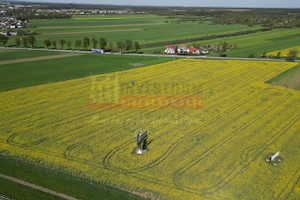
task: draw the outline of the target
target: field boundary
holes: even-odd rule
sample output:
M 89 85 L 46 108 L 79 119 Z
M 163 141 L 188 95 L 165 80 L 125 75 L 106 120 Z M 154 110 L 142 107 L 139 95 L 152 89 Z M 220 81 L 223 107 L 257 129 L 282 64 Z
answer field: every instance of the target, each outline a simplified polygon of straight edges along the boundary
M 1 174 L 0 173 L 0 178 L 8 180 L 25 186 L 41 191 L 52 195 L 55 196 L 68 200 L 77 200 L 77 199 L 66 195 L 61 193 L 56 192 L 52 190 L 47 189 L 33 184 L 20 180 L 12 177 Z
M 0 61 L 0 65 L 12 64 L 26 62 L 35 61 L 51 59 L 62 58 L 76 56 L 80 55 L 81 54 L 69 53 L 67 54 L 61 54 L 57 55 L 43 56 L 33 57 L 17 59 L 10 60 Z

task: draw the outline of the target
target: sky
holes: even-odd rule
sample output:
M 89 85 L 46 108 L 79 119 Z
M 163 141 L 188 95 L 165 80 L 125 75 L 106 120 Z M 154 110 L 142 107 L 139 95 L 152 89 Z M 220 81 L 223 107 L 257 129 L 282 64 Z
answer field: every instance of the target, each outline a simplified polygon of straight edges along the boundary
M 119 5 L 132 5 L 153 6 L 181 6 L 186 7 L 184 6 L 191 7 L 244 7 L 249 8 L 247 7 L 264 8 L 300 8 L 300 0 L 26 0 L 24 1 L 39 2 L 51 2 L 68 3 L 73 2 L 73 3 L 96 4 Z

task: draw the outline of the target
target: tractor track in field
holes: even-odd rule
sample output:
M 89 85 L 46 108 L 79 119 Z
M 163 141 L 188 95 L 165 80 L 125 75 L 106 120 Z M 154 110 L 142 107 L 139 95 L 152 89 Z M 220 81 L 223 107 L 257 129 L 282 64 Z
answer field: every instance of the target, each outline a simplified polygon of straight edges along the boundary
M 182 141 L 195 135 L 195 133 L 193 134 L 186 135 L 174 142 L 171 146 L 171 148 L 167 149 L 165 153 L 157 159 L 149 164 L 145 165 L 144 167 L 140 167 L 135 169 L 130 169 L 133 171 L 124 170 L 126 169 L 117 168 L 113 167 L 110 163 L 109 161 L 114 154 L 115 154 L 125 146 L 129 144 L 130 142 L 123 143 L 123 145 L 120 145 L 118 148 L 114 149 L 110 152 L 106 156 L 103 162 L 107 169 L 110 169 L 115 168 L 115 171 L 126 171 L 126 173 L 131 173 L 143 171 L 147 170 L 156 166 L 160 163 L 164 161 L 181 143 Z M 219 119 L 226 114 L 228 114 L 238 108 L 236 107 L 235 107 L 228 110 L 221 115 L 220 115 L 216 118 L 213 119 L 209 122 L 204 125 L 205 126 L 207 126 Z M 253 98 L 255 98 L 260 94 L 258 93 L 251 97 L 251 99 L 247 98 L 244 102 L 239 104 L 240 105 L 247 103 L 247 102 Z
M 282 189 L 277 196 L 276 199 L 287 199 L 287 196 L 290 194 L 285 194 L 285 193 L 287 189 L 290 184 L 294 183 L 294 185 L 295 185 L 297 179 L 299 179 L 299 171 L 300 167 L 298 167 L 294 174 L 291 177 L 288 182 Z M 282 197 L 285 196 L 285 198 Z M 298 176 L 296 175 L 298 174 Z M 296 180 L 294 180 L 295 178 Z
M 124 169 L 118 168 L 115 169 L 115 171 L 124 171 L 127 173 L 133 173 L 147 170 L 156 166 L 167 158 L 169 154 L 170 154 L 179 146 L 181 142 L 178 144 L 176 144 L 180 141 L 182 141 L 187 138 L 193 137 L 196 134 L 190 134 L 181 138 L 170 146 L 172 146 L 170 149 L 166 150 L 166 152 L 161 156 L 157 159 L 149 164 L 145 165 L 144 167 L 140 167 L 137 169 L 132 169 L 131 172 L 128 172 L 130 171 Z M 125 146 L 129 144 L 130 142 L 128 141 L 119 146 L 118 148 L 114 149 L 105 156 L 103 163 L 107 169 L 112 168 L 113 168 L 110 163 L 109 161 L 112 157 L 115 154 Z M 222 116 L 221 114 L 218 118 L 214 118 L 212 122 L 206 125 L 208 125 L 212 123 L 216 120 L 220 118 L 224 115 L 232 111 L 238 108 L 236 107 L 235 107 L 224 112 Z M 249 97 L 247 97 L 243 104 L 248 102 L 249 98 Z M 266 74 L 264 74 L 260 76 L 255 79 L 258 79 Z M 211 87 L 216 84 L 213 84 L 208 87 Z M 227 77 L 226 74 L 224 75 L 221 76 Z M 244 85 L 247 85 L 247 83 L 244 83 Z M 228 95 L 231 92 L 227 92 Z M 239 86 L 240 89 L 243 87 Z M 217 97 L 214 99 L 218 99 L 218 97 Z M 258 94 L 255 95 L 259 95 L 259 92 Z M 222 82 L 222 80 L 219 81 Z M 254 96 L 255 97 L 251 97 L 252 98 L 256 97 Z M 192 131 L 193 132 L 196 130 Z
M 109 161 L 115 153 L 116 153 L 123 148 L 133 142 L 127 141 L 110 152 L 106 155 L 104 160 L 103 163 L 107 168 L 108 166 L 112 167 L 109 163 Z M 153 167 L 157 165 L 157 160 L 150 162 L 154 165 L 152 167 L 148 166 L 150 165 L 148 164 L 143 167 L 138 168 L 140 169 L 132 169 L 131 172 L 130 172 L 126 170 L 125 171 L 120 168 L 117 169 L 117 171 L 124 171 L 126 173 L 132 173 L 134 170 L 134 172 L 143 171 L 148 169 Z M 187 113 L 183 113 L 182 115 L 177 118 L 179 118 L 185 115 Z M 211 86 L 218 84 L 216 83 L 211 85 L 208 87 L 213 87 Z M 152 111 L 145 114 L 146 115 L 153 112 L 155 111 Z M 222 75 L 222 77 L 229 77 L 225 75 Z M 216 78 L 219 79 L 219 78 L 220 77 Z M 165 159 L 164 157 L 163 161 Z M 218 99 L 217 97 L 216 99 Z
M 295 118 L 279 130 L 272 139 L 265 143 L 255 145 L 251 146 L 245 151 L 244 152 L 243 157 L 244 155 L 243 161 L 241 163 L 235 170 L 217 184 L 208 188 L 203 189 L 207 195 L 208 194 L 215 192 L 221 189 L 231 182 L 234 178 L 245 170 L 257 157 L 257 155 L 259 155 L 269 147 L 272 143 L 273 142 L 285 134 L 285 131 L 289 129 L 291 127 L 300 119 L 300 114 L 296 115 L 295 114 Z M 246 159 L 250 157 L 244 156 L 252 153 L 255 151 L 256 153 L 257 154 L 250 159 Z
M 138 176 L 134 176 L 135 175 L 129 172 L 125 169 L 118 168 L 114 167 L 115 169 L 111 169 L 113 168 L 113 166 L 106 166 L 106 169 L 121 173 L 127 174 L 128 175 L 130 174 L 134 177 L 141 178 Z M 159 183 L 159 180 L 155 180 L 157 181 L 150 181 L 160 185 L 169 187 L 178 189 L 182 190 L 182 187 L 177 185 L 178 186 L 173 186 L 169 184 L 163 183 Z M 196 194 L 200 194 L 199 191 L 194 190 L 192 191 L 188 191 Z M 166 152 L 168 153 L 159 158 L 166 157 L 162 160 L 166 159 L 167 154 L 169 155 L 169 154 L 173 152 Z M 110 152 L 110 154 L 114 154 L 116 153 L 114 150 Z M 105 159 L 107 159 L 112 156 L 108 154 Z M 151 167 L 153 167 L 160 163 L 160 162 L 158 163 L 152 163 L 155 165 Z M 145 170 L 149 169 L 149 166 L 145 166 Z M 178 140 L 182 140 L 186 138 L 187 137 L 183 137 Z M 282 100 L 276 104 L 280 104 L 283 100 Z M 149 180 L 145 175 L 145 180 Z M 270 109 L 266 112 L 268 112 L 272 109 Z M 272 89 L 270 88 L 265 88 L 268 89 Z M 171 150 L 173 151 L 175 148 Z M 288 98 L 289 96 L 285 97 Z M 236 109 L 236 106 L 235 108 L 232 109 Z M 127 142 L 125 145 L 128 144 Z M 121 146 L 120 148 L 117 149 L 121 149 Z M 252 97 L 255 98 L 255 96 Z
M 65 54 L 52 55 L 46 56 L 42 56 L 26 58 L 17 59 L 2 61 L 0 61 L 0 65 L 12 64 L 19 63 L 35 61 L 46 60 L 51 59 L 64 58 L 68 57 L 77 56 L 81 54 L 71 53 L 67 53 Z
M 208 149 L 199 155 L 189 164 L 182 168 L 177 170 L 174 174 L 173 180 L 175 185 L 179 187 L 183 187 L 181 183 L 180 182 L 181 178 L 183 175 L 185 173 L 194 166 L 198 164 L 202 160 L 210 155 L 218 149 L 220 148 L 237 136 L 244 130 L 250 126 L 251 124 L 259 119 L 276 107 L 276 106 L 281 104 L 284 100 L 288 99 L 291 95 L 290 92 L 289 94 L 284 97 L 284 98 L 279 100 L 277 103 L 273 104 L 270 108 L 266 110 L 257 117 L 247 124 L 248 125 L 243 126 L 234 132 L 234 133 L 227 137 L 221 140 L 217 143 L 213 145 Z M 237 120 L 240 116 L 240 115 L 231 120 L 232 121 L 233 121 Z M 227 125 L 231 123 L 227 122 Z M 187 188 L 189 187 L 185 187 L 183 188 Z M 188 189 L 192 189 L 194 188 L 190 188 Z M 237 107 L 233 108 L 236 109 Z M 237 106 L 240 107 L 240 106 L 241 105 Z
M 109 161 L 115 153 L 116 153 L 120 150 L 125 146 L 129 145 L 131 142 L 132 141 L 127 141 L 115 149 L 108 153 L 105 157 L 103 161 L 103 163 L 106 169 L 111 170 L 113 169 L 111 168 L 116 168 L 112 171 L 122 172 L 126 174 L 132 173 L 134 172 L 143 171 L 156 166 L 161 162 L 166 159 L 167 155 L 172 152 L 175 148 L 171 148 L 173 149 L 170 153 L 168 150 L 167 154 L 163 154 L 166 156 L 163 156 L 156 160 L 152 162 L 151 161 L 152 165 L 150 167 L 149 164 L 141 168 L 129 171 L 125 169 L 120 168 L 111 166 L 110 162 Z M 70 154 L 69 153 L 77 147 L 80 146 L 81 141 L 79 143 L 71 145 L 71 148 L 67 148 L 65 153 L 64 154 L 68 159 L 76 161 L 75 160 L 79 161 L 75 158 L 71 158 Z M 209 86 L 210 87 L 211 87 L 217 83 L 215 83 Z M 224 75 L 221 76 L 223 77 L 227 77 L 226 74 Z M 165 158 L 161 160 L 162 157 L 164 157 Z M 257 78 L 257 79 L 261 77 L 262 76 L 258 77 Z M 147 113 L 148 114 L 152 112 Z M 157 162 L 160 161 L 159 163 Z M 86 162 L 85 160 L 84 162 Z
M 225 186 L 233 180 L 238 174 L 242 173 L 251 162 L 256 159 L 257 155 L 249 160 L 246 159 L 248 158 L 244 158 L 244 162 L 240 162 L 242 163 L 231 173 L 226 177 L 220 181 L 216 184 L 210 187 L 201 189 L 201 190 L 194 188 L 185 186 L 181 186 L 182 189 L 191 192 L 197 192 L 201 191 L 202 194 L 210 194 L 215 192 L 219 190 Z M 298 113 L 295 118 L 279 130 L 271 140 L 263 144 L 258 144 L 247 148 L 244 152 L 246 153 L 250 153 L 255 150 L 255 151 L 259 150 L 259 153 L 256 154 L 258 155 L 260 154 L 271 145 L 273 141 L 277 140 L 280 137 L 285 134 L 285 131 L 289 129 L 291 127 L 300 119 L 300 115 Z M 284 101 L 291 96 L 290 92 L 285 98 L 280 100 L 279 102 L 275 104 L 269 109 L 260 116 L 260 118 L 268 112 Z M 194 161 L 197 162 L 201 161 L 202 157 L 200 155 L 200 160 Z M 226 141 L 221 144 L 222 145 L 224 144 L 229 141 Z M 247 126 L 243 128 L 245 129 L 249 126 Z M 230 140 L 233 138 L 231 137 L 228 139 Z M 253 147 L 258 146 L 257 149 Z M 258 118 L 254 119 L 257 120 Z M 187 168 L 186 171 L 188 170 Z
M 120 168 L 115 167 L 110 165 L 109 161 L 110 159 L 117 151 L 116 152 L 109 154 L 106 155 L 103 161 L 103 164 L 107 170 L 117 171 L 118 172 L 127 174 L 129 173 L 130 174 L 132 172 L 124 170 L 123 170 Z M 64 157 L 68 159 L 77 161 L 78 162 L 84 162 L 88 161 L 88 163 L 91 163 L 91 160 L 81 159 L 77 159 L 69 154 L 70 152 L 79 146 L 81 142 L 79 142 L 68 146 L 64 154 Z M 177 189 L 182 186 L 174 186 L 167 183 L 163 181 L 159 180 L 153 180 L 155 181 L 150 181 L 151 182 L 161 185 L 166 186 Z M 166 154 L 165 158 L 161 161 L 157 163 L 153 162 L 153 167 L 157 165 L 165 159 L 166 159 L 168 155 L 172 153 L 176 148 L 169 150 L 172 152 Z M 127 144 L 132 143 L 131 139 L 130 141 L 124 143 L 123 146 L 123 147 L 129 145 Z M 200 194 L 202 194 L 197 191 L 195 189 L 191 188 L 191 190 L 195 190 L 193 193 Z M 142 170 L 146 170 L 150 168 L 149 167 L 151 168 L 152 167 L 148 165 Z M 183 136 L 185 137 L 183 137 L 179 139 L 180 141 L 185 139 L 189 137 Z M 189 188 L 184 187 L 183 185 L 183 190 L 186 188 L 188 192 Z M 94 162 L 95 165 L 99 164 L 99 162 Z M 235 171 L 240 171 L 240 165 L 237 170 Z M 133 174 L 131 176 L 135 177 L 139 177 Z M 144 181 L 145 180 L 149 181 L 147 178 L 145 177 Z M 107 160 L 108 163 L 107 164 L 105 160 Z M 233 110 L 236 108 L 232 108 Z M 180 143 L 176 145 L 180 145 Z M 240 90 L 241 88 L 237 89 Z M 226 110 L 224 113 L 227 112 Z M 238 102 L 241 103 L 241 102 L 242 101 Z M 33 144 L 34 146 L 34 141 Z M 116 169 L 111 169 L 114 168 Z
M 1 174 L 0 173 L 0 178 L 8 180 L 25 186 L 32 188 L 36 190 L 43 191 L 41 192 L 47 193 L 60 198 L 68 200 L 77 200 L 77 199 L 64 194 L 60 193 L 54 191 L 40 186 L 23 181 L 12 177 Z

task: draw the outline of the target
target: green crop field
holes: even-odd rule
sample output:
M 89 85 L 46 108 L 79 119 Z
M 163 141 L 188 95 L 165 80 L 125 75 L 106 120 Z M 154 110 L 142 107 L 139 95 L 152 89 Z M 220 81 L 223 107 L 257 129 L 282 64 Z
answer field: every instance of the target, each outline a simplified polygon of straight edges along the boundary
M 278 50 L 280 50 L 300 45 L 300 28 L 295 28 L 291 29 L 276 29 L 271 31 L 255 33 L 253 34 L 232 37 L 215 39 L 211 40 L 194 42 L 192 43 L 187 43 L 188 45 L 192 45 L 196 42 L 202 46 L 207 45 L 218 45 L 225 40 L 229 45 L 235 45 L 238 47 L 228 52 L 226 52 L 228 57 L 248 57 L 249 54 L 253 53 L 256 57 L 260 57 L 261 54 Z M 145 49 L 144 52 L 149 53 L 153 53 L 154 51 L 158 51 L 162 52 L 165 48 L 163 45 L 162 47 L 152 48 Z M 213 56 L 220 56 L 217 54 Z
M 260 28 L 259 26 L 247 27 L 249 26 L 239 24 L 233 25 L 218 25 L 207 22 L 202 24 L 190 22 L 178 23 L 166 18 L 153 15 L 131 16 L 101 16 L 96 15 L 92 16 L 75 16 L 71 19 L 57 20 L 40 20 L 33 23 L 36 27 L 33 30 L 41 34 L 37 36 L 36 46 L 40 47 L 44 47 L 43 41 L 47 38 L 58 41 L 56 42 L 59 47 L 58 39 L 64 39 L 73 43 L 77 39 L 81 39 L 84 37 L 89 37 L 90 39 L 94 37 L 98 39 L 102 37 L 106 38 L 108 42 L 113 42 L 115 46 L 116 41 L 131 39 L 139 42 L 142 44 L 180 39 L 193 38 L 209 35 L 230 33 L 239 31 Z M 8 45 L 13 45 L 15 41 L 10 41 Z M 112 27 L 102 27 L 109 24 Z
M 34 57 L 44 56 L 53 55 L 62 54 L 59 52 L 55 52 L 41 51 L 37 51 L 19 50 L 14 50 L 0 49 L 0 61 L 10 60 L 17 59 L 27 58 Z
M 298 65 L 291 69 L 284 72 L 273 78 L 268 81 L 268 83 L 279 86 L 293 89 L 300 90 L 300 64 L 298 64 Z
M 40 34 L 36 36 L 36 47 L 45 48 L 43 40 L 48 39 L 57 41 L 57 48 L 60 49 L 59 39 L 64 39 L 72 42 L 71 49 L 76 49 L 74 46 L 75 40 L 84 38 L 85 37 L 98 39 L 102 37 L 106 38 L 108 42 L 112 42 L 116 49 L 116 42 L 128 39 L 139 42 L 141 44 L 169 41 L 180 39 L 194 38 L 208 35 L 224 34 L 260 28 L 260 26 L 250 26 L 239 24 L 224 25 L 214 24 L 208 21 L 203 23 L 189 22 L 178 22 L 173 19 L 152 15 L 115 15 L 101 16 L 97 15 L 83 16 L 78 16 L 74 15 L 71 19 L 53 20 L 37 20 L 31 23 L 37 28 L 32 29 Z M 265 52 L 269 52 L 292 47 L 296 45 L 300 45 L 300 28 L 295 28 L 291 29 L 277 29 L 265 32 L 260 32 L 253 34 L 224 38 L 188 43 L 191 47 L 195 43 L 202 45 L 217 45 L 224 40 L 229 44 L 238 46 L 227 53 L 228 56 L 237 57 L 248 57 L 250 53 L 258 57 Z M 146 53 L 152 53 L 156 51 L 163 52 L 165 46 L 160 47 L 143 49 L 141 50 Z M 15 46 L 13 38 L 8 43 L 9 46 Z M 69 48 L 65 44 L 64 49 Z M 219 56 L 217 54 L 212 56 Z
M 13 158 L 0 155 L 0 173 L 21 180 L 50 189 L 54 191 L 66 194 L 79 199 L 96 199 L 119 200 L 134 200 L 141 199 L 133 195 L 128 195 L 127 193 L 113 189 L 107 186 L 87 180 L 82 179 L 53 170 L 45 168 L 38 167 L 27 162 Z M 37 199 L 35 200 L 45 199 L 49 200 L 56 199 L 62 199 L 57 197 L 50 195 L 40 191 L 35 190 L 25 186 L 0 178 L 0 193 L 12 198 L 26 200 L 30 200 Z
M 85 26 L 106 25 L 110 25 L 127 24 L 156 23 L 160 22 L 164 22 L 166 19 L 165 17 L 161 17 L 154 15 L 110 15 L 106 16 L 96 15 L 73 15 L 73 19 L 46 20 L 38 20 L 33 23 L 35 26 L 39 27 L 60 26 Z
M 82 55 L 80 54 L 74 57 L 61 58 L 38 61 L 27 62 L 15 64 L 0 65 L 0 91 L 44 83 L 60 81 L 69 79 L 78 78 L 104 73 L 129 69 L 156 64 L 172 60 L 172 58 L 143 57 L 124 56 L 112 55 L 86 54 Z M 31 54 L 39 53 L 30 51 Z M 39 52 L 42 54 L 46 52 Z M 24 51 L 20 51 L 21 54 Z

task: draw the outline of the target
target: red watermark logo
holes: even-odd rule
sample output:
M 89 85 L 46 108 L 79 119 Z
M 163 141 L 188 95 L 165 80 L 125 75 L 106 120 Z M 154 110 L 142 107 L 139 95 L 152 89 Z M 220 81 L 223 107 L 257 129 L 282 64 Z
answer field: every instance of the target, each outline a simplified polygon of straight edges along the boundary
M 185 83 L 187 84 L 173 83 L 144 83 L 136 81 L 121 81 L 117 76 L 113 78 L 106 78 L 101 81 L 93 80 L 91 83 L 91 88 L 90 95 L 88 98 L 88 108 L 91 109 L 198 109 L 202 108 L 203 103 L 202 92 L 202 87 L 197 84 Z

